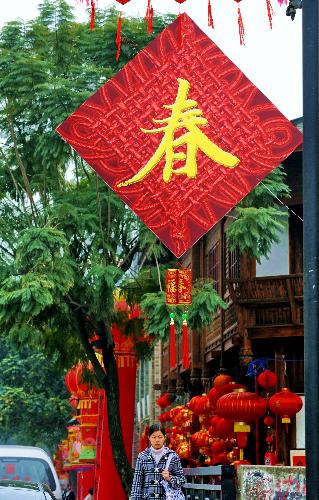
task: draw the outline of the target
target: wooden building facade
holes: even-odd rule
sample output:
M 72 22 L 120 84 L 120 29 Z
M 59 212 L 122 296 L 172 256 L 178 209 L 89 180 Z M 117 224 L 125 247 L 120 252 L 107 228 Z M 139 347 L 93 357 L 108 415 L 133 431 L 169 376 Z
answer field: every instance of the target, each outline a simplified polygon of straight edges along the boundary
M 183 370 L 181 362 L 181 344 L 178 345 L 177 362 L 175 368 L 170 368 L 168 342 L 162 344 L 162 367 L 161 390 L 177 394 L 187 392 L 192 396 L 210 390 L 212 379 L 221 367 L 238 381 L 247 384 L 247 365 L 254 359 L 264 359 L 268 368 L 276 371 L 279 377 L 279 387 L 287 386 L 293 391 L 303 394 L 303 297 L 302 250 L 303 246 L 302 201 L 302 171 L 301 152 L 295 152 L 284 163 L 288 183 L 291 189 L 291 198 L 283 203 L 289 208 L 287 231 L 282 234 L 281 243 L 273 248 L 269 260 L 265 259 L 258 263 L 255 259 L 229 248 L 226 237 L 226 230 L 231 221 L 231 217 L 225 217 L 184 256 L 183 265 L 192 268 L 194 280 L 203 277 L 213 280 L 217 291 L 229 305 L 226 311 L 220 310 L 214 318 L 210 328 L 201 332 L 189 332 L 190 370 Z M 295 447 L 294 436 L 289 446 Z

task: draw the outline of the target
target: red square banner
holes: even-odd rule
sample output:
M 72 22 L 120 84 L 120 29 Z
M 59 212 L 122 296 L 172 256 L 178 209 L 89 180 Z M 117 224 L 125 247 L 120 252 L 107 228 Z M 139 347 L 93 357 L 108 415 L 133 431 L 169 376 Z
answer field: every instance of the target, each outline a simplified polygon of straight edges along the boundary
M 302 143 L 302 135 L 199 28 L 186 14 L 182 14 L 115 76 L 103 86 L 58 127 L 58 131 L 98 174 L 127 204 L 178 258 L 184 253 L 228 212 L 268 174 Z

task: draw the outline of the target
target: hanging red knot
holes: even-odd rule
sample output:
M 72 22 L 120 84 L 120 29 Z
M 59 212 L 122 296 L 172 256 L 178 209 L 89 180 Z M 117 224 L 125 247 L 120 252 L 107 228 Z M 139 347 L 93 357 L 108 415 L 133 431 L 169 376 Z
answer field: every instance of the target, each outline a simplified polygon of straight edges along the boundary
M 182 367 L 186 369 L 190 367 L 189 360 L 188 337 L 187 314 L 188 313 L 183 313 L 182 318 L 183 316 L 182 333 Z
M 274 15 L 274 11 L 271 2 L 271 0 L 266 0 L 267 5 L 267 9 L 269 21 L 270 27 L 272 30 L 272 19 Z
M 171 368 L 175 368 L 176 364 L 176 343 L 175 330 L 174 317 L 174 313 L 171 313 L 170 316 L 171 317 L 170 322 L 170 345 L 169 343 L 170 349 L 170 366 Z
M 120 55 L 121 49 L 122 35 L 121 37 L 122 19 L 122 13 L 120 13 L 120 15 L 118 19 L 117 31 L 116 40 L 117 51 L 116 55 L 116 59 L 118 62 Z
M 214 25 L 212 13 L 211 0 L 208 0 L 208 26 L 212 27 L 213 29 L 214 27 Z
M 239 29 L 240 45 L 245 45 L 245 31 L 243 23 L 243 21 L 239 5 L 239 2 L 242 0 L 234 0 L 237 2 L 238 6 L 238 25 Z
M 90 26 L 90 30 L 92 30 L 94 29 L 95 15 L 95 1 L 93 0 L 91 0 L 91 17 Z
M 151 0 L 148 0 L 147 11 L 146 10 L 145 20 L 147 23 L 147 31 L 148 33 L 152 33 L 153 31 L 153 20 L 154 10 L 151 4 Z

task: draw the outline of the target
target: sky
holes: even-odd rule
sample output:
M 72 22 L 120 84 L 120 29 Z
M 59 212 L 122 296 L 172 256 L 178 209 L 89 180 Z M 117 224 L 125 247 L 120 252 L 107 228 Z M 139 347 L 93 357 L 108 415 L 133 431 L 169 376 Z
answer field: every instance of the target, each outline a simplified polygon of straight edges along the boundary
M 289 120 L 302 116 L 302 13 L 299 9 L 294 21 L 285 15 L 286 5 L 280 6 L 277 0 L 270 0 L 274 11 L 273 28 L 270 30 L 267 12 L 267 0 L 241 0 L 240 6 L 246 34 L 245 41 L 245 46 L 240 46 L 238 33 L 237 4 L 234 0 L 211 0 L 215 29 L 209 28 L 207 20 L 207 8 L 208 0 L 187 0 L 181 5 L 173 0 L 152 0 L 153 8 L 159 12 L 169 12 L 173 13 L 186 12 L 217 45 L 278 108 Z M 1 4 L 0 13 L 0 27 L 6 22 L 19 18 L 26 21 L 36 17 L 39 0 L 0 0 Z M 97 0 L 98 7 L 106 7 L 115 3 L 124 15 L 137 15 L 144 16 L 148 0 L 131 0 L 124 6 L 112 0 Z M 74 6 L 78 21 L 87 19 L 85 3 L 80 0 L 67 0 L 69 4 Z

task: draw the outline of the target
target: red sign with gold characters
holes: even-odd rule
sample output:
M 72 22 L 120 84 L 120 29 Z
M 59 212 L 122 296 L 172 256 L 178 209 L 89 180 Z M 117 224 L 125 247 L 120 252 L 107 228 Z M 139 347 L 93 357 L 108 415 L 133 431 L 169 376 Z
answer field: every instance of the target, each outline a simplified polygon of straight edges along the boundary
M 191 269 L 182 268 L 180 269 L 170 269 L 166 270 L 166 305 L 190 305 L 192 302 L 192 273 Z
M 127 204 L 178 258 L 182 255 L 226 214 L 268 174 L 302 143 L 302 135 L 199 28 L 186 14 L 182 14 L 153 41 L 58 127 L 58 131 L 98 174 Z

